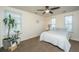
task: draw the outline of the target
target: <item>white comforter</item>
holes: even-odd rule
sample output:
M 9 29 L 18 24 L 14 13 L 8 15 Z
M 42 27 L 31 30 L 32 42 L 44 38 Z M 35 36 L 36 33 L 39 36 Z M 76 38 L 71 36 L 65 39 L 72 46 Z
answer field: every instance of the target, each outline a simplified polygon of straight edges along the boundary
M 47 32 L 43 32 L 40 37 L 40 41 L 42 41 L 42 40 L 53 44 L 54 45 L 55 45 L 62 49 L 66 52 L 68 52 L 70 50 L 71 44 L 69 43 L 69 39 L 67 34 L 69 34 L 67 32 L 59 31 L 45 31 Z

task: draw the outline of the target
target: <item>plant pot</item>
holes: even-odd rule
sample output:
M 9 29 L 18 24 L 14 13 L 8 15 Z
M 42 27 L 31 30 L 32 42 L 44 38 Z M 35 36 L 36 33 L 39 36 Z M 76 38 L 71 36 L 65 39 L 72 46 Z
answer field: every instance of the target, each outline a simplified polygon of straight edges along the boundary
M 11 45 L 11 42 L 8 40 L 3 40 L 3 47 L 4 49 L 8 49 Z

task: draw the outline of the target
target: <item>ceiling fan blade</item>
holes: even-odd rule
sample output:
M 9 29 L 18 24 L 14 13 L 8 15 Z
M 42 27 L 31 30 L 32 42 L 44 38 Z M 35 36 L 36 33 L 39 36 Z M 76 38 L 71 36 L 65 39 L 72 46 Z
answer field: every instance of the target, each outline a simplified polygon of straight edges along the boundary
M 49 9 L 52 10 L 53 10 L 61 8 L 59 7 L 55 7 L 53 8 Z
M 49 13 L 53 14 L 52 10 L 51 12 L 50 10 Z
M 45 12 L 41 13 L 44 14 L 45 14 Z
M 45 11 L 43 9 L 39 9 L 36 11 Z
M 46 9 L 49 9 L 49 6 L 45 6 Z

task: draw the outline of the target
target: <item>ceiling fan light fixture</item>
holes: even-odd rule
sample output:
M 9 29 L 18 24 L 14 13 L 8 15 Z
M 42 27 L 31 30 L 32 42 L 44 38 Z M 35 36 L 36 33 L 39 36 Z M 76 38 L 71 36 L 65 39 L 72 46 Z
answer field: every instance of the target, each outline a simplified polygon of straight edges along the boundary
M 49 13 L 49 10 L 48 9 L 44 12 Z
M 49 6 L 45 6 L 45 8 L 43 9 L 38 9 L 38 11 L 43 11 L 42 15 L 43 14 L 46 14 L 44 13 L 49 14 L 47 13 L 52 14 L 54 13 L 51 11 L 61 8 L 59 7 L 49 8 Z

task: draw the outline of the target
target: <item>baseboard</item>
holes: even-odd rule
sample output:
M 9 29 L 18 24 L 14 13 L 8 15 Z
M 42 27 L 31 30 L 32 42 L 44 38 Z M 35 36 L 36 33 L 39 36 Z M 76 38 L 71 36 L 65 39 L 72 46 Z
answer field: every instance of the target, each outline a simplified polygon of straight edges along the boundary
M 79 39 L 77 38 L 73 38 L 70 40 L 79 41 Z

